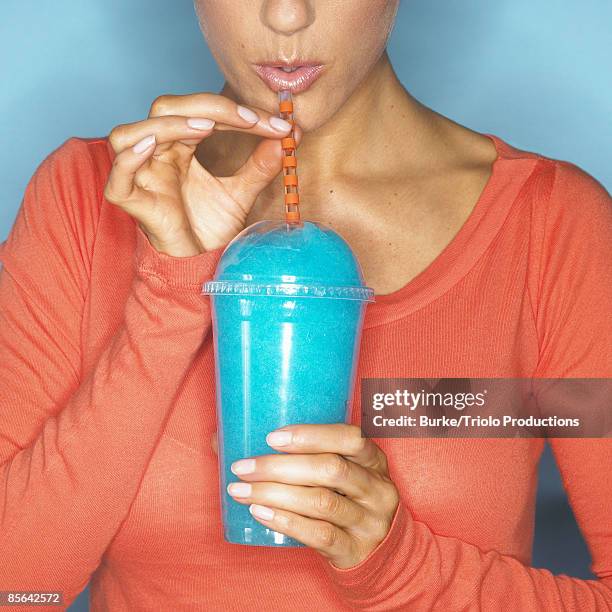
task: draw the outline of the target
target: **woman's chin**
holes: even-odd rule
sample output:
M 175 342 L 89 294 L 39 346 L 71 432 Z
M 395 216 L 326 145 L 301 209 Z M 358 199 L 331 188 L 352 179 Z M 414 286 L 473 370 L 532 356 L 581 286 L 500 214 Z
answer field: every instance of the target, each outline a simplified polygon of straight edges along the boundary
M 321 117 L 314 116 L 308 117 L 302 117 L 296 110 L 295 116 L 295 120 L 302 130 L 305 135 L 316 130 L 321 127 L 326 123 L 326 119 Z

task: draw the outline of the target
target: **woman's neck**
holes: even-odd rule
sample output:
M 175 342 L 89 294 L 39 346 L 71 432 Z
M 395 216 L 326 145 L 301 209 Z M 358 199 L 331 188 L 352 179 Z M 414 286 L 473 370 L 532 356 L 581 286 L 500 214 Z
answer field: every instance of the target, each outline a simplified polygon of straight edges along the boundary
M 320 181 L 331 182 L 335 177 L 360 178 L 388 174 L 393 171 L 393 160 L 398 152 L 397 144 L 401 144 L 403 158 L 413 148 L 411 139 L 406 135 L 420 132 L 425 116 L 422 106 L 410 96 L 397 78 L 388 57 L 385 52 L 369 74 L 332 118 L 316 130 L 304 134 L 298 153 L 300 160 L 300 172 L 306 177 L 317 177 Z M 404 168 L 408 159 L 402 161 Z
M 395 73 L 385 51 L 378 62 L 346 102 L 329 121 L 317 129 L 304 134 L 298 150 L 301 192 L 307 191 L 311 202 L 321 201 L 320 194 L 327 193 L 339 179 L 357 184 L 365 180 L 374 183 L 402 175 L 421 172 L 430 159 L 436 156 L 436 135 L 440 130 L 440 116 L 417 101 L 405 90 Z M 224 131 L 202 143 L 198 159 L 214 173 L 225 175 L 233 172 L 248 158 L 258 139 L 244 133 Z M 258 208 L 262 214 L 271 206 L 276 206 L 282 189 L 280 181 L 275 181 L 260 195 Z M 236 95 L 226 83 L 220 93 L 236 100 Z

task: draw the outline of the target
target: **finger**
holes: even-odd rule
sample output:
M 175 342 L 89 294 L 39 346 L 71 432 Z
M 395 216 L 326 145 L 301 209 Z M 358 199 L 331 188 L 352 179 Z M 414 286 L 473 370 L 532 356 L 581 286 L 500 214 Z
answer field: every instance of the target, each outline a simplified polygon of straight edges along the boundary
M 230 194 L 248 211 L 258 196 L 276 177 L 282 169 L 282 149 L 281 142 L 277 140 L 263 139 L 255 148 L 245 163 L 230 177 L 223 177 L 223 181 Z M 303 132 L 296 126 L 295 134 L 296 146 L 300 143 Z
M 135 188 L 134 181 L 136 174 L 151 157 L 155 151 L 156 141 L 155 135 L 149 135 L 144 138 L 134 146 L 128 148 L 116 155 L 113 161 L 113 165 L 106 184 L 104 193 L 105 199 L 112 203 L 117 203 L 122 202 L 128 199 Z
M 248 212 L 258 196 L 277 176 L 282 168 L 282 151 L 280 141 L 265 139 L 260 142 L 243 165 L 233 176 L 221 178 L 227 190 L 237 202 L 239 202 L 243 209 Z
M 293 512 L 252 504 L 248 509 L 256 520 L 274 531 L 287 535 L 314 549 L 327 558 L 332 559 L 340 559 L 348 556 L 352 546 L 351 536 L 340 528 L 326 521 L 302 516 Z
M 268 434 L 266 440 L 269 445 L 286 453 L 336 453 L 344 456 L 353 462 L 384 475 L 388 475 L 388 468 L 386 456 L 372 440 L 362 437 L 361 430 L 358 426 L 346 424 L 304 424 L 284 427 Z
M 157 147 L 164 144 L 177 142 L 181 140 L 192 141 L 199 141 L 211 134 L 214 127 L 214 122 L 203 118 L 194 119 L 178 116 L 160 117 L 130 124 L 120 125 L 114 128 L 109 135 L 109 141 L 115 152 L 119 153 L 130 147 L 132 147 L 145 138 L 152 135 L 156 138 Z
M 233 463 L 230 470 L 246 482 L 269 481 L 287 484 L 310 486 L 321 486 L 331 488 L 359 502 L 366 501 L 372 496 L 376 496 L 377 486 L 376 479 L 364 468 L 336 454 L 327 453 L 314 455 L 298 455 L 282 454 L 266 455 L 240 460 Z
M 171 115 L 179 115 L 187 117 L 205 117 L 216 121 L 216 129 L 221 130 L 247 131 L 254 134 L 270 138 L 280 138 L 284 136 L 290 131 L 291 127 L 286 121 L 260 108 L 243 106 L 223 95 L 204 92 L 195 94 L 179 95 L 164 95 L 157 98 L 152 104 L 149 117 L 157 117 Z
M 311 487 L 288 485 L 271 482 L 257 483 L 235 482 L 229 484 L 227 488 L 228 494 L 233 497 L 235 501 L 245 504 L 253 503 L 289 511 L 312 518 L 325 520 L 340 527 L 360 533 L 364 533 L 369 525 L 370 514 L 361 506 L 349 499 L 325 487 Z

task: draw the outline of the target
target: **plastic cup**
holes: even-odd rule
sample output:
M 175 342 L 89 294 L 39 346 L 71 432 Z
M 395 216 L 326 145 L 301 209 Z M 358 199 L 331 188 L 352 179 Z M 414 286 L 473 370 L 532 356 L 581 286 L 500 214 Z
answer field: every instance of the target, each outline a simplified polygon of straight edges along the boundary
M 350 247 L 340 235 L 321 224 L 307 221 L 295 225 L 280 221 L 261 221 L 246 228 L 229 243 L 221 256 L 214 279 L 205 283 L 202 292 L 211 298 L 215 362 L 221 504 L 225 540 L 234 543 L 265 546 L 302 546 L 297 541 L 267 528 L 252 517 L 247 505 L 236 502 L 227 492 L 227 483 L 239 481 L 229 467 L 239 459 L 278 452 L 266 444 L 266 434 L 282 426 L 301 423 L 344 423 L 350 418 L 363 321 L 367 303 L 374 301 L 373 290 L 365 286 L 360 266 Z

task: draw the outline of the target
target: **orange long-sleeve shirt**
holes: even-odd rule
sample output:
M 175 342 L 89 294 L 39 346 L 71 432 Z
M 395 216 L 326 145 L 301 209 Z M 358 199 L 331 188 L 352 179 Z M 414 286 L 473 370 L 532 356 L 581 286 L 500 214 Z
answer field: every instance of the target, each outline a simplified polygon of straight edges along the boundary
M 105 139 L 74 139 L 50 155 L 33 175 L 9 238 L 0 247 L 0 572 L 0 590 L 61 591 L 69 604 L 91 579 L 91 610 L 267 610 L 299 612 L 346 610 L 612 610 L 612 445 L 610 439 L 553 439 L 552 445 L 577 521 L 589 547 L 597 580 L 581 580 L 530 567 L 537 468 L 543 439 L 379 439 L 402 499 L 387 538 L 358 567 L 336 570 L 313 550 L 244 547 L 224 542 L 221 529 L 216 458 L 209 441 L 216 428 L 213 354 L 209 298 L 200 294 L 201 283 L 212 276 L 222 249 L 183 259 L 157 253 L 128 214 L 104 201 L 102 193 L 113 155 Z M 610 326 L 612 307 L 612 201 L 602 185 L 576 166 L 516 149 L 492 135 L 499 153 L 492 174 L 470 217 L 449 245 L 427 269 L 401 289 L 368 306 L 357 377 L 612 377 Z M 359 386 L 354 402 L 354 421 L 359 422 Z

